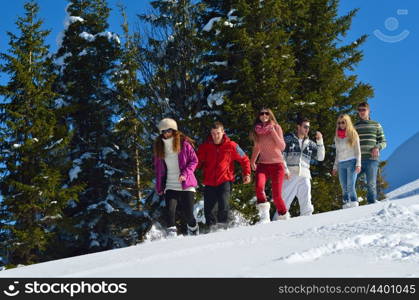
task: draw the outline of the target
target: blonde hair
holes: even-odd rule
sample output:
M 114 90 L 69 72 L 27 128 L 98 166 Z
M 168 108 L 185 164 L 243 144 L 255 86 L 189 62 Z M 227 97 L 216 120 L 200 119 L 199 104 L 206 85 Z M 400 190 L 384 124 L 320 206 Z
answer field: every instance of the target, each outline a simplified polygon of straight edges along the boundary
M 345 121 L 346 125 L 346 135 L 348 138 L 348 144 L 352 147 L 355 145 L 359 138 L 358 134 L 352 123 L 351 118 L 348 114 L 343 114 L 339 116 L 336 123 L 336 137 L 338 134 L 339 126 L 338 122 L 342 120 Z

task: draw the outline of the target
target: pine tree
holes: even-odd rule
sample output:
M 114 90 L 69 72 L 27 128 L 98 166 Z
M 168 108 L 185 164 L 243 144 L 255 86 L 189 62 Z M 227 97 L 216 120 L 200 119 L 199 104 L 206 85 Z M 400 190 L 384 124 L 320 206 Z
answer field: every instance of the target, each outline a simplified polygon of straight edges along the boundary
M 221 118 L 225 124 L 229 134 L 239 142 L 246 150 L 250 151 L 251 145 L 248 135 L 254 121 L 255 113 L 263 107 L 272 108 L 282 125 L 288 111 L 290 94 L 293 90 L 293 59 L 292 50 L 288 43 L 288 34 L 285 30 L 283 24 L 289 21 L 291 13 L 282 1 L 269 0 L 265 1 L 247 1 L 243 0 L 229 1 L 218 1 L 206 0 L 207 12 L 204 29 L 206 36 L 211 42 L 211 47 L 207 59 L 213 67 L 211 84 L 214 106 L 221 110 Z
M 140 67 L 140 72 L 144 81 L 149 119 L 151 127 L 149 132 L 156 132 L 156 125 L 163 117 L 171 117 L 177 121 L 179 129 L 193 138 L 199 139 L 209 131 L 205 125 L 212 113 L 206 99 L 210 92 L 207 86 L 208 66 L 203 59 L 203 52 L 205 48 L 205 41 L 201 38 L 199 18 L 201 17 L 203 6 L 190 0 L 183 0 L 173 1 L 159 0 L 150 2 L 156 13 L 140 15 L 140 19 L 149 30 L 142 34 L 143 38 L 139 45 L 142 63 Z
M 142 190 L 147 188 L 150 184 L 152 174 L 147 158 L 148 148 L 150 143 L 149 138 L 145 132 L 144 123 L 147 119 L 142 119 L 141 114 L 142 100 L 144 93 L 144 88 L 137 77 L 140 64 L 138 60 L 139 54 L 139 50 L 135 43 L 139 40 L 138 33 L 131 34 L 129 30 L 129 26 L 124 6 L 119 6 L 124 21 L 121 27 L 123 31 L 124 42 L 121 48 L 120 63 L 113 79 L 116 87 L 116 95 L 120 111 L 119 114 L 121 116 L 116 126 L 115 137 L 120 147 L 123 147 L 128 155 L 124 169 L 128 170 L 125 181 L 127 190 L 132 194 L 132 206 L 140 210 L 144 209 L 142 201 L 143 196 Z
M 0 203 L 1 245 L 5 250 L 9 265 L 36 263 L 47 259 L 47 253 L 55 236 L 55 228 L 63 219 L 63 209 L 70 200 L 76 200 L 79 186 L 70 187 L 63 186 L 69 166 L 63 155 L 70 139 L 67 129 L 58 121 L 62 113 L 56 106 L 57 94 L 53 92 L 52 87 L 55 77 L 50 56 L 45 41 L 49 31 L 41 29 L 42 23 L 37 16 L 39 8 L 35 1 L 25 2 L 25 15 L 17 19 L 18 34 L 8 33 L 10 46 L 8 54 L 4 53 L 0 56 L 3 61 L 0 71 L 8 75 L 9 79 L 6 85 L 0 87 L 0 93 L 3 97 L 0 119 L 1 124 L 0 135 L 0 158 L 2 162 L 0 182 L 0 188 L 3 199 Z
M 68 18 L 61 45 L 56 55 L 56 61 L 62 61 L 59 77 L 57 81 L 57 90 L 61 95 L 68 112 L 67 121 L 74 134 L 70 144 L 70 159 L 73 164 L 68 185 L 85 184 L 86 188 L 79 196 L 79 201 L 75 201 L 65 210 L 73 222 L 62 228 L 61 240 L 66 246 L 66 256 L 115 248 L 133 244 L 140 240 L 148 225 L 144 214 L 134 212 L 129 204 L 133 198 L 132 193 L 123 188 L 123 182 L 128 176 L 125 167 L 129 154 L 117 144 L 115 123 L 121 116 L 121 105 L 112 82 L 118 68 L 117 61 L 120 55 L 120 39 L 115 33 L 107 31 L 108 25 L 107 20 L 110 11 L 104 0 L 71 0 L 67 8 Z

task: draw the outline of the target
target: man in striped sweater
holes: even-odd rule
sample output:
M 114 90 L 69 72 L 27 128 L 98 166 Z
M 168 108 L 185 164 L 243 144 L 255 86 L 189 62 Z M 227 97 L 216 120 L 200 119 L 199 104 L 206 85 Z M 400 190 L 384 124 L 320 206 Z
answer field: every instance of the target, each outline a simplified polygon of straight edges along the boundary
M 368 102 L 363 102 L 358 105 L 358 110 L 359 120 L 355 123 L 355 127 L 359 135 L 361 151 L 361 171 L 358 176 L 358 179 L 361 174 L 365 173 L 367 184 L 367 199 L 369 204 L 377 202 L 377 190 L 376 186 L 379 163 L 379 157 L 380 151 L 386 147 L 386 141 L 382 127 L 378 122 L 370 120 L 370 108 Z

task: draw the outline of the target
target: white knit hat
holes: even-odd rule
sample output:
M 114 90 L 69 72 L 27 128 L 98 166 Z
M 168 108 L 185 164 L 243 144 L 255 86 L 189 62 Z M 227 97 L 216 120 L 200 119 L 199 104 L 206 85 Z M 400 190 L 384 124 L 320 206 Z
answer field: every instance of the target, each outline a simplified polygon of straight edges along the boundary
M 160 133 L 164 130 L 171 129 L 178 130 L 177 124 L 176 121 L 170 118 L 165 118 L 160 121 L 158 125 L 158 130 L 159 128 Z

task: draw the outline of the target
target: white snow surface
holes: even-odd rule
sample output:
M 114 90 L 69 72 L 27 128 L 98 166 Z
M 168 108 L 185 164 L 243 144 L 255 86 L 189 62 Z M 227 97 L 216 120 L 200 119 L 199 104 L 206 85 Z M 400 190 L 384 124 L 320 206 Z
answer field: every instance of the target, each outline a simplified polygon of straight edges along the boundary
M 396 149 L 387 160 L 387 164 L 384 168 L 383 174 L 385 178 L 389 184 L 387 191 L 391 191 L 411 182 L 415 180 L 419 179 L 419 157 L 417 154 L 419 147 L 419 132 L 418 132 L 410 138 Z
M 228 93 L 225 91 L 213 93 L 213 91 L 211 91 L 211 95 L 210 93 L 207 98 L 207 102 L 210 108 L 212 108 L 214 104 L 214 103 L 218 106 L 223 104 L 224 103 L 224 99 L 222 98 Z
M 219 17 L 215 17 L 210 20 L 209 21 L 203 28 L 202 30 L 205 31 L 211 31 L 215 23 L 221 20 L 221 18 Z
M 301 217 L 295 217 L 285 221 L 277 221 L 266 224 L 236 227 L 191 237 L 185 236 L 169 239 L 163 238 L 134 246 L 11 269 L 0 272 L 0 277 L 419 277 L 419 194 L 393 200 L 419 188 L 419 181 L 415 181 L 393 193 L 385 200 L 375 204 Z
M 83 23 L 84 21 L 84 19 L 78 16 L 69 16 L 68 19 L 65 20 L 64 28 L 67 29 L 69 25 L 75 23 L 75 22 L 79 22 Z
M 390 200 L 399 199 L 415 195 L 419 195 L 419 179 L 416 179 L 416 180 L 410 183 L 404 185 L 386 194 L 386 195 Z
M 73 167 L 69 172 L 70 182 L 74 180 L 75 179 L 77 179 L 78 175 L 81 171 L 81 168 L 77 165 Z
M 83 32 L 79 34 L 80 37 L 90 42 L 91 42 L 95 39 L 95 35 L 85 32 Z
M 216 61 L 214 62 L 210 62 L 210 64 L 217 65 L 217 66 L 222 65 L 227 67 L 228 63 L 227 61 L 222 61 L 220 62 Z

